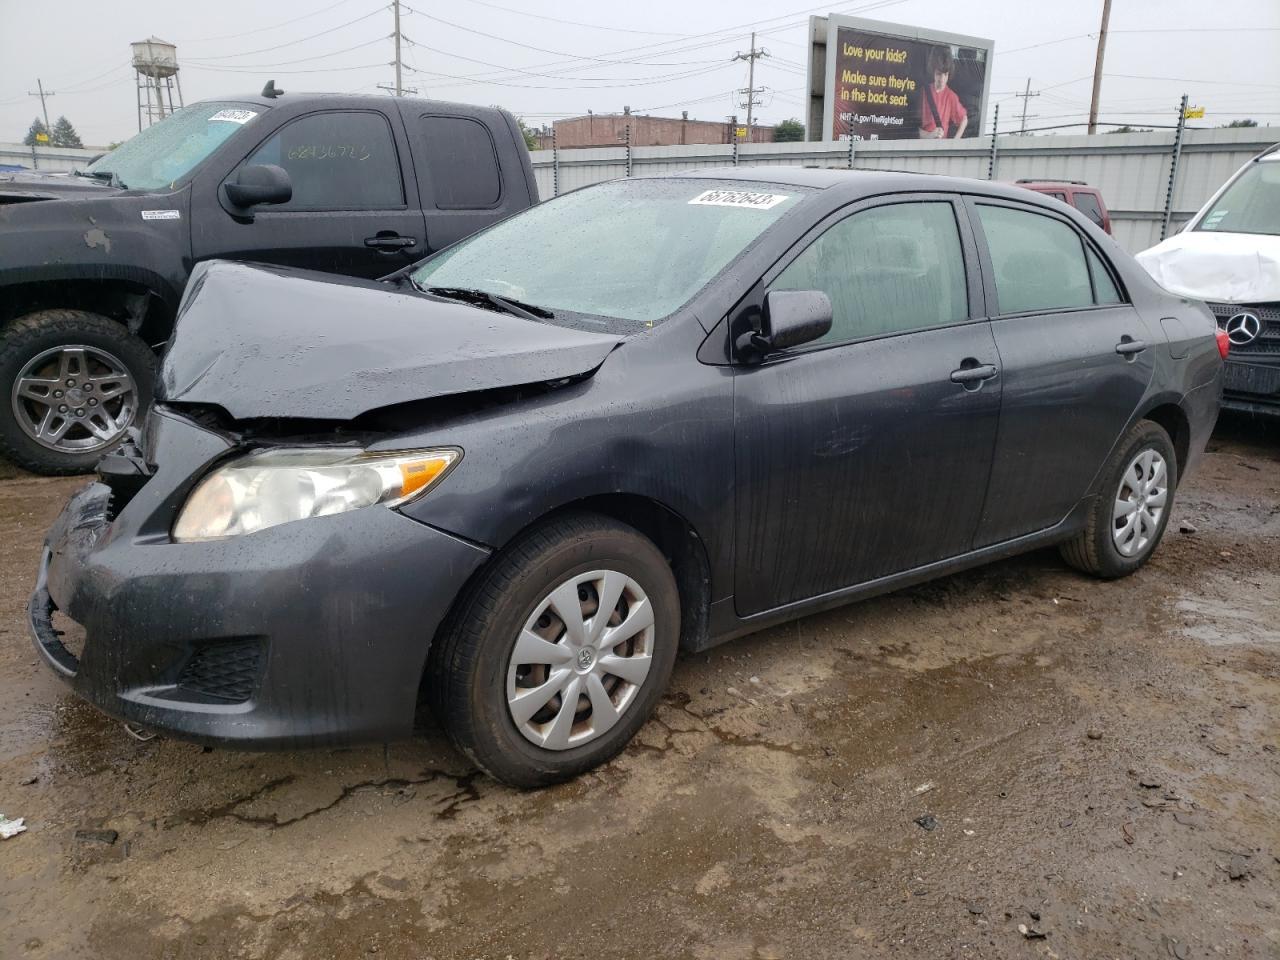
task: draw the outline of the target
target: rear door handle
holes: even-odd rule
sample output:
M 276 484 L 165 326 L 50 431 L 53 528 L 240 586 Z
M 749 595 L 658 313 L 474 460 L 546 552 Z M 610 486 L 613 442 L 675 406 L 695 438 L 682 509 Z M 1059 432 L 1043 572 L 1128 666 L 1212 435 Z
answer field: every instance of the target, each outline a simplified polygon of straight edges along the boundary
M 1120 355 L 1125 356 L 1133 356 L 1147 349 L 1147 344 L 1145 341 L 1132 339 L 1126 336 L 1115 347 L 1115 352 Z
M 417 246 L 417 238 L 394 235 L 378 235 L 364 239 L 365 246 L 376 249 L 394 251 Z
M 978 383 L 993 378 L 997 375 L 997 368 L 992 363 L 972 366 L 964 366 L 951 372 L 950 377 L 952 382 L 960 384 Z

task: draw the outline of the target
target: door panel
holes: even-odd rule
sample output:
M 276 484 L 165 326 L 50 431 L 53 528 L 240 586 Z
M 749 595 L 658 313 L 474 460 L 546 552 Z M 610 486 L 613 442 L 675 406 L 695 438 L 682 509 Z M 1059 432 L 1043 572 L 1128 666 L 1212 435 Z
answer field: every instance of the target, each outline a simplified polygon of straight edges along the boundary
M 1087 492 L 1102 464 L 1134 414 L 1154 374 L 1154 337 L 1136 310 L 1123 299 L 1099 252 L 1065 219 L 1013 203 L 983 200 L 970 202 L 979 233 L 989 300 L 997 307 L 991 326 L 1000 357 L 1003 383 L 1001 419 L 988 499 L 975 543 L 977 548 L 1049 528 L 1063 520 Z
M 989 323 L 979 322 L 843 346 L 801 355 L 786 362 L 743 369 L 735 379 L 735 419 L 738 505 L 736 600 L 739 615 L 748 615 L 969 551 L 984 502 L 1000 407 L 1000 379 L 977 381 L 977 388 L 952 382 L 951 375 L 967 359 L 988 363 L 997 357 Z
M 991 323 L 1002 366 L 1003 404 L 988 503 L 975 546 L 983 546 L 1048 528 L 1061 521 L 1083 496 L 1144 395 L 1154 371 L 1154 342 L 1135 309 L 1126 304 L 1111 307 L 995 320 Z M 1125 337 L 1152 345 L 1129 359 L 1115 351 Z
M 259 206 L 250 220 L 228 206 L 218 182 L 216 204 L 208 204 L 209 216 L 192 235 L 194 259 L 221 258 L 258 261 L 365 277 L 383 276 L 426 254 L 424 218 L 417 206 L 416 185 L 404 175 L 402 157 L 408 151 L 397 118 L 376 110 L 314 112 L 287 122 L 246 157 L 242 164 L 273 163 L 289 171 L 295 194 L 288 204 Z

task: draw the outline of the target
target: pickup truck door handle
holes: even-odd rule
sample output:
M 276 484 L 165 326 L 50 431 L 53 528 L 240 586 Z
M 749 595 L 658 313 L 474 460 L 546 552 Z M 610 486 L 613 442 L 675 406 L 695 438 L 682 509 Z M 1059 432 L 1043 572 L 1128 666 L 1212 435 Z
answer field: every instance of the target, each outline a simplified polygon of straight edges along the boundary
M 417 245 L 417 238 L 395 235 L 378 235 L 364 239 L 364 246 L 381 250 L 394 251 L 410 248 Z
M 972 365 L 963 365 L 958 369 L 951 371 L 950 378 L 952 382 L 965 385 L 977 385 L 986 380 L 993 378 L 997 375 L 997 369 L 995 365 L 989 364 L 978 364 Z
M 1121 356 L 1131 357 L 1147 349 L 1147 342 L 1140 340 L 1135 340 L 1125 335 L 1115 347 L 1115 352 Z

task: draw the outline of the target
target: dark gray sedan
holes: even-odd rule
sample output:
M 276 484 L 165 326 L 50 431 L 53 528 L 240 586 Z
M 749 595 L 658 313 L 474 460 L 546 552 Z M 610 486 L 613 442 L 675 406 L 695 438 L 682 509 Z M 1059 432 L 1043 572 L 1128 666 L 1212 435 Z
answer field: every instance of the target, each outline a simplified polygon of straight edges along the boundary
M 100 463 L 98 480 L 75 496 L 50 533 L 29 612 L 39 651 L 79 694 L 113 715 L 187 739 L 238 747 L 288 747 L 409 736 L 422 693 L 461 750 L 497 778 L 527 787 L 566 779 L 609 759 L 635 734 L 664 690 L 679 649 L 698 650 L 769 625 L 1033 548 L 1057 543 L 1068 563 L 1098 577 L 1121 577 L 1141 567 L 1161 540 L 1179 481 L 1199 458 L 1218 412 L 1225 347 L 1205 306 L 1165 293 L 1095 225 L 1057 202 L 991 183 L 922 176 L 766 167 L 612 182 L 565 195 L 509 219 L 381 282 L 219 262 L 197 268 L 164 360 L 155 407 L 136 440 Z

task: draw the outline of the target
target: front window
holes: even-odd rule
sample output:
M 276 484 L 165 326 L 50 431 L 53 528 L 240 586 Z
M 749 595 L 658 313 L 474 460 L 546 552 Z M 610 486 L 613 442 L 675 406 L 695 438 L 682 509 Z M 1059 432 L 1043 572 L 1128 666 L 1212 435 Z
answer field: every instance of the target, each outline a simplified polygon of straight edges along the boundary
M 1251 164 L 1229 186 L 1200 220 L 1194 229 L 1198 231 L 1280 235 L 1280 160 L 1263 160 Z
M 656 324 L 685 304 L 774 222 L 799 204 L 809 188 L 765 183 L 690 179 L 639 179 L 617 181 L 578 191 L 550 200 L 461 242 L 427 261 L 412 277 L 422 288 L 463 288 L 511 298 L 555 313 L 551 322 L 582 323 L 628 330 Z
M 169 117 L 149 127 L 116 149 L 88 166 L 85 171 L 89 175 L 100 176 L 128 189 L 152 190 L 171 186 L 189 173 L 218 147 L 246 124 L 252 122 L 265 108 L 255 105 L 232 102 L 208 101 L 178 110 Z

